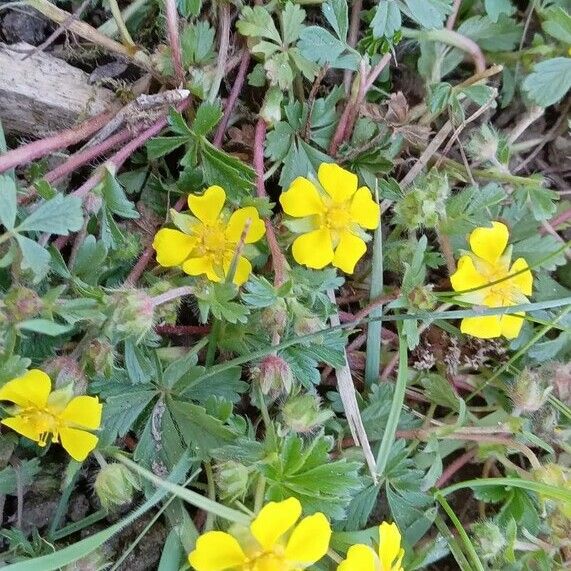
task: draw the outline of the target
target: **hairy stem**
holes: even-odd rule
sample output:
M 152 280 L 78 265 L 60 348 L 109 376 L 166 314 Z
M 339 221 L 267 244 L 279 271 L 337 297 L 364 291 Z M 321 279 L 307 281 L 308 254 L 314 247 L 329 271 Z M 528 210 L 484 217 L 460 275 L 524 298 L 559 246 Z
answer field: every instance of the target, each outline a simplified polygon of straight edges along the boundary
M 179 86 L 183 84 L 185 76 L 183 67 L 178 24 L 178 15 L 177 11 L 176 0 L 165 0 L 165 10 L 168 40 L 171 50 L 171 54 L 176 81 Z

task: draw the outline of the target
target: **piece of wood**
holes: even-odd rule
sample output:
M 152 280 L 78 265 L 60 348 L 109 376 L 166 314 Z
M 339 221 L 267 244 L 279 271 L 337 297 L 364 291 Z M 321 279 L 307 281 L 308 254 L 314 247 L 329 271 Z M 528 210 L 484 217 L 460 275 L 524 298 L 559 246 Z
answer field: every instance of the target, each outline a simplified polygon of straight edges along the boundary
M 89 75 L 63 61 L 41 51 L 26 59 L 26 55 L 35 48 L 25 42 L 11 45 L 0 44 L 0 119 L 6 132 L 26 135 L 35 138 L 44 137 L 72 126 L 104 111 L 115 104 L 115 96 L 111 90 L 89 84 Z

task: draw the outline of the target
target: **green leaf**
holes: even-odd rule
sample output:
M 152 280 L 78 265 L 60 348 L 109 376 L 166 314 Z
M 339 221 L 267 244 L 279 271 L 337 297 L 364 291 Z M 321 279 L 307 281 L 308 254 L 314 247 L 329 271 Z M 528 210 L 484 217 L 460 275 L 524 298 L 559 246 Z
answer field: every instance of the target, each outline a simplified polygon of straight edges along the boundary
M 532 100 L 540 106 L 545 107 L 552 105 L 560 101 L 564 97 L 571 87 L 571 58 L 561 57 L 557 57 L 540 62 L 535 65 L 531 74 L 526 77 L 523 83 L 523 89 Z
M 283 160 L 287 154 L 291 146 L 293 136 L 295 132 L 288 122 L 283 121 L 276 124 L 273 129 L 267 135 L 266 139 L 265 156 L 274 162 Z
M 186 136 L 178 136 L 170 137 L 166 136 L 164 137 L 155 137 L 148 142 L 146 146 L 147 152 L 149 159 L 157 159 L 170 153 L 188 142 L 189 138 Z
M 202 102 L 198 109 L 197 109 L 195 118 L 192 124 L 192 130 L 196 136 L 205 136 L 212 131 L 212 130 L 218 123 L 222 117 L 222 113 L 219 104 L 216 103 Z
M 420 25 L 425 28 L 441 28 L 445 17 L 452 12 L 451 0 L 405 0 L 405 3 L 408 8 L 408 15 Z
M 544 268 L 548 270 L 553 270 L 559 265 L 563 265 L 567 262 L 564 254 L 561 250 L 561 243 L 553 236 L 536 234 L 513 244 L 512 258 L 515 259 L 521 257 L 525 258 L 529 265 L 533 265 L 540 264 L 536 268 Z M 549 255 L 558 251 L 560 252 L 555 258 L 551 257 L 548 261 L 544 261 Z
M 430 86 L 429 105 L 431 113 L 440 113 L 446 108 L 451 94 L 451 85 L 445 82 L 441 82 L 434 85 Z
M 294 72 L 290 64 L 290 57 L 288 52 L 280 52 L 265 61 L 264 67 L 271 86 L 279 86 L 280 89 L 285 90 L 290 89 L 293 83 Z
M 469 98 L 473 101 L 480 106 L 482 106 L 488 102 L 493 97 L 494 93 L 494 89 L 486 85 L 482 84 L 480 85 L 473 85 L 462 88 L 462 92 Z
M 133 203 L 127 199 L 126 195 L 121 185 L 108 169 L 106 172 L 101 187 L 101 192 L 107 207 L 111 212 L 123 218 L 130 219 L 136 219 L 140 218 L 140 214 L 135 208 Z
M 516 11 L 510 0 L 485 0 L 485 9 L 488 16 L 492 22 L 496 23 L 501 15 L 504 14 L 510 16 Z
M 261 6 L 251 7 L 247 6 L 242 9 L 240 18 L 236 24 L 238 30 L 243 36 L 262 38 L 267 38 L 278 44 L 282 45 L 282 40 L 278 31 L 270 14 L 266 8 Z
M 177 135 L 185 136 L 188 139 L 192 138 L 193 134 L 186 121 L 182 114 L 175 109 L 171 108 L 168 115 L 168 122 L 173 132 L 177 133 Z
M 142 385 L 137 387 L 132 387 L 128 386 L 123 388 L 121 393 L 111 396 L 107 396 L 103 410 L 103 423 L 111 441 L 114 441 L 116 437 L 123 437 L 132 427 L 137 419 L 154 398 L 157 396 L 157 391 L 150 385 Z
M 568 11 L 561 7 L 552 7 L 545 12 L 546 18 L 541 25 L 546 33 L 566 44 L 571 44 L 571 16 Z
M 329 0 L 323 4 L 322 11 L 324 16 L 336 33 L 339 39 L 345 42 L 347 41 L 348 27 L 348 8 L 346 0 Z
M 532 186 L 518 187 L 516 195 L 516 202 L 521 205 L 528 205 L 536 221 L 548 220 L 554 215 L 557 210 L 557 205 L 556 201 L 559 200 L 558 192 L 539 186 Z
M 405 267 L 405 271 L 402 282 L 402 289 L 403 293 L 409 293 L 416 288 L 424 284 L 426 273 L 426 266 L 424 262 L 424 257 L 428 240 L 424 234 L 418 242 L 416 247 L 410 264 L 405 262 L 403 264 Z
M 0 175 L 0 223 L 2 223 L 7 230 L 12 230 L 16 219 L 17 209 L 17 192 L 15 183 L 12 177 L 5 175 Z
M 68 333 L 74 329 L 73 325 L 65 325 L 46 319 L 37 318 L 39 319 L 32 319 L 20 322 L 18 325 L 18 329 L 50 336 L 59 336 Z
M 102 241 L 97 241 L 94 235 L 88 234 L 78 250 L 75 263 L 73 273 L 88 284 L 95 285 L 101 276 L 103 264 L 107 257 L 108 249 Z
M 16 232 L 28 232 L 32 231 L 43 232 L 67 236 L 69 232 L 74 232 L 80 230 L 83 224 L 82 202 L 80 198 L 58 194 L 54 198 L 43 203 L 18 226 Z
M 395 33 L 401 29 L 402 23 L 401 13 L 397 3 L 395 0 L 380 0 L 370 26 L 372 30 L 374 38 L 386 38 L 390 40 L 393 38 Z
M 291 2 L 288 2 L 285 7 L 282 13 L 282 28 L 283 40 L 285 44 L 292 44 L 297 40 L 302 29 L 306 13 L 300 6 Z
M 234 440 L 236 436 L 233 431 L 226 426 L 218 419 L 208 414 L 203 407 L 190 403 L 177 401 L 173 399 L 167 399 L 166 404 L 174 419 L 183 438 L 188 446 L 199 448 L 203 454 L 208 455 L 211 450 L 221 446 Z
M 345 69 L 356 69 L 360 56 L 356 56 L 347 60 L 342 60 L 340 56 L 350 49 L 347 44 L 337 38 L 328 31 L 321 27 L 317 26 L 308 26 L 302 30 L 298 44 L 298 47 L 302 55 L 308 59 L 321 65 L 329 64 L 331 67 Z
M 505 15 L 501 15 L 496 23 L 486 16 L 475 16 L 463 22 L 458 29 L 458 32 L 467 36 L 478 43 L 482 49 L 493 52 L 504 51 L 511 51 L 517 47 L 522 36 L 523 26 Z
M 40 462 L 38 458 L 27 461 L 19 462 L 16 468 L 9 466 L 1 470 L 0 471 L 0 494 L 15 494 L 19 485 L 23 487 L 26 487 L 33 483 L 35 476 L 40 472 Z
M 35 241 L 18 234 L 15 237 L 19 245 L 22 256 L 22 261 L 21 266 L 23 270 L 31 270 L 35 277 L 34 281 L 37 283 L 48 273 L 51 257 L 48 251 Z
M 180 39 L 184 67 L 187 68 L 192 65 L 204 65 L 210 63 L 214 58 L 214 53 L 213 49 L 214 45 L 215 30 L 209 24 L 205 19 L 194 24 L 189 24 L 181 30 Z
M 177 0 L 177 6 L 180 13 L 185 18 L 196 16 L 200 13 L 202 5 L 202 0 Z

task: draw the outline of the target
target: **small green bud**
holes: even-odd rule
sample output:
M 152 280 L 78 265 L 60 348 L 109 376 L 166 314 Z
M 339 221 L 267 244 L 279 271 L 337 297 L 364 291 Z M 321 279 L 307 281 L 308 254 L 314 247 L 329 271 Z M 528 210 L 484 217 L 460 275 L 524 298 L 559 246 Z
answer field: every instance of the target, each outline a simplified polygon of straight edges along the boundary
M 43 363 L 42 369 L 54 382 L 55 388 L 59 389 L 67 385 L 72 384 L 74 390 L 74 394 L 85 394 L 87 387 L 87 380 L 80 365 L 73 357 L 67 356 L 58 356 Z
M 260 112 L 260 115 L 269 126 L 272 126 L 280 121 L 282 117 L 281 107 L 283 99 L 283 91 L 277 87 L 270 87 L 267 92 Z
M 114 362 L 114 346 L 105 339 L 97 338 L 92 340 L 91 340 L 84 355 L 86 372 L 89 374 L 93 374 L 97 373 L 102 374 L 107 377 L 111 374 Z
M 474 524 L 471 529 L 475 547 L 478 553 L 484 560 L 489 561 L 494 559 L 499 556 L 508 542 L 502 533 L 498 525 L 490 521 L 485 521 Z
M 120 339 L 132 337 L 139 339 L 143 338 L 153 327 L 155 316 L 153 299 L 144 291 L 136 289 L 125 289 L 116 291 L 109 299 L 109 306 L 112 312 L 109 319 L 108 324 L 112 338 L 118 337 Z
M 420 286 L 411 291 L 408 297 L 411 306 L 415 307 L 421 310 L 430 311 L 437 305 L 437 299 L 433 292 L 433 284 L 428 285 Z
M 130 503 L 135 489 L 139 491 L 140 485 L 137 476 L 122 464 L 117 463 L 113 463 L 102 467 L 95 480 L 94 487 L 95 491 L 103 508 L 109 511 L 116 506 L 121 506 Z
M 292 388 L 294 379 L 293 374 L 289 365 L 284 359 L 276 355 L 269 355 L 262 359 L 258 366 L 251 370 L 252 378 L 260 384 L 263 393 L 277 395 L 285 392 L 289 394 Z
M 307 433 L 312 431 L 320 426 L 335 414 L 330 410 L 320 410 L 321 400 L 318 396 L 308 394 L 294 396 L 288 399 L 284 405 L 281 412 L 283 421 L 289 428 L 295 432 L 302 433 Z
M 249 471 L 247 467 L 238 462 L 230 460 L 218 464 L 215 469 L 215 480 L 219 490 L 219 495 L 222 500 L 231 502 L 244 499 L 248 490 L 249 478 Z
M 264 308 L 261 313 L 260 320 L 261 326 L 272 335 L 276 334 L 281 335 L 284 331 L 287 324 L 287 307 L 286 303 L 283 299 L 279 298 L 272 306 Z
M 508 390 L 512 401 L 514 405 L 514 412 L 518 415 L 524 413 L 530 413 L 538 411 L 545 403 L 552 388 L 546 386 L 540 374 L 527 368 L 526 367 L 518 376 Z
M 500 146 L 500 137 L 498 133 L 494 128 L 487 124 L 483 124 L 479 129 L 473 132 L 469 141 L 465 147 L 470 157 L 475 161 L 496 164 L 498 163 L 498 153 Z
M 5 306 L 10 320 L 16 323 L 22 321 L 36 317 L 44 308 L 44 304 L 42 300 L 34 290 L 21 286 L 15 286 L 6 295 L 4 299 Z

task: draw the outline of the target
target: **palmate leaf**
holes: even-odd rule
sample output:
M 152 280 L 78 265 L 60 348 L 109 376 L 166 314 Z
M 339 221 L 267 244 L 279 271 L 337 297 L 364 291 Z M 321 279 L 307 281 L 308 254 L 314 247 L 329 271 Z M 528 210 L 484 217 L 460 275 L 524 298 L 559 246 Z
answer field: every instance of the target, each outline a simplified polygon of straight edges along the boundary
M 16 230 L 18 232 L 47 232 L 60 235 L 68 235 L 68 233 L 77 231 L 82 227 L 83 221 L 82 203 L 80 198 L 69 196 L 64 196 L 59 194 L 50 200 L 46 201 L 20 223 Z
M 531 99 L 540 106 L 545 107 L 552 105 L 560 101 L 571 88 L 571 58 L 563 57 L 557 57 L 540 62 L 535 65 L 531 74 L 526 77 L 523 83 L 523 88 Z
M 361 464 L 356 462 L 349 462 L 344 459 L 333 462 L 328 454 L 333 444 L 331 439 L 320 434 L 306 444 L 300 436 L 290 435 L 280 443 L 280 449 L 276 459 L 260 467 L 268 481 L 268 498 L 277 501 L 290 497 L 297 497 L 303 505 L 305 513 L 309 514 L 320 511 L 333 519 L 344 519 L 346 508 L 354 492 L 361 487 L 361 479 L 358 474 Z

